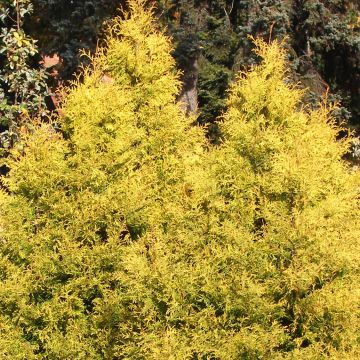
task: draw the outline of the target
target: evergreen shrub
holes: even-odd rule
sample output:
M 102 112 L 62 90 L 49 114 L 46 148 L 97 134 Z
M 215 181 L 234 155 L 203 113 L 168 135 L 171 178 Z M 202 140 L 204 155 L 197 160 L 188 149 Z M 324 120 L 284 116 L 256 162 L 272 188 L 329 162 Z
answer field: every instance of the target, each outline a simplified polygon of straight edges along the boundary
M 176 100 L 180 87 L 179 76 L 175 69 L 170 39 L 157 29 L 152 13 L 141 0 L 130 0 L 130 13 L 123 20 L 115 19 L 109 29 L 106 48 L 98 50 L 82 79 L 69 88 L 59 123 L 61 132 L 55 131 L 52 123 L 34 122 L 34 131 L 22 133 L 23 141 L 5 161 L 11 172 L 1 180 L 0 206 L 0 358 L 5 359 L 352 359 L 360 357 L 359 260 L 359 174 L 351 171 L 342 158 L 348 148 L 348 141 L 337 141 L 338 130 L 331 117 L 332 107 L 325 102 L 314 112 L 301 103 L 302 93 L 287 81 L 282 44 L 254 41 L 263 63 L 239 75 L 229 92 L 228 109 L 222 119 L 223 142 L 217 146 L 208 145 L 202 129 L 191 125 L 195 119 L 186 118 Z

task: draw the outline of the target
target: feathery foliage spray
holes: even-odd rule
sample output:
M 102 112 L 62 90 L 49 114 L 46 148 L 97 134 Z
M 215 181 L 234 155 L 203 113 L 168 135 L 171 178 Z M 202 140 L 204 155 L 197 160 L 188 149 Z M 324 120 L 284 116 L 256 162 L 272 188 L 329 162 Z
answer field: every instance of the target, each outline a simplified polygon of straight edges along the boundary
M 0 192 L 0 352 L 3 359 L 282 359 L 359 358 L 359 266 L 356 257 L 359 251 L 358 174 L 350 172 L 341 159 L 347 148 L 346 142 L 336 142 L 337 130 L 331 120 L 331 108 L 324 103 L 316 112 L 300 107 L 301 92 L 286 82 L 284 55 L 280 45 L 255 41 L 263 63 L 240 75 L 230 90 L 227 111 L 222 118 L 223 144 L 207 149 L 202 130 L 191 126 L 193 119 L 187 119 L 176 102 L 179 86 L 169 39 L 157 30 L 151 9 L 146 9 L 142 0 L 130 0 L 130 14 L 123 20 L 115 19 L 109 31 L 106 49 L 99 49 L 92 61 L 92 67 L 84 70 L 84 81 L 73 84 L 64 103 L 60 135 L 48 124 L 37 124 L 35 132 L 23 134 L 24 151 L 13 149 L 11 157 L 6 160 L 11 171 L 2 181 L 7 190 Z

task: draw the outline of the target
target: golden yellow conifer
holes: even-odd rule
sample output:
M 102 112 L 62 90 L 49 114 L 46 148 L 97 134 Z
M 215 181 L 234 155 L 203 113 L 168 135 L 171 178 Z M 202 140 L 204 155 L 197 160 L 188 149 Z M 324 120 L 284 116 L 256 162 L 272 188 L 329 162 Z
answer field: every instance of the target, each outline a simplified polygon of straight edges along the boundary
M 193 119 L 186 118 L 176 100 L 180 85 L 172 57 L 170 41 L 156 26 L 151 9 L 146 9 L 142 0 L 130 0 L 130 14 L 123 20 L 115 19 L 110 28 L 106 48 L 97 50 L 90 68 L 84 70 L 83 81 L 74 83 L 65 99 L 59 133 L 52 124 L 34 123 L 34 130 L 23 134 L 24 140 L 6 161 L 11 173 L 1 181 L 6 189 L 0 191 L 0 359 L 192 359 L 355 359 L 359 357 L 359 235 L 358 173 L 351 172 L 342 160 L 348 142 L 337 140 L 337 129 L 331 119 L 331 107 L 324 102 L 315 112 L 301 106 L 301 92 L 287 82 L 283 49 L 278 43 L 268 45 L 256 40 L 257 51 L 264 61 L 246 73 L 240 74 L 230 91 L 227 110 L 222 120 L 223 144 L 208 148 L 202 130 L 191 125 Z

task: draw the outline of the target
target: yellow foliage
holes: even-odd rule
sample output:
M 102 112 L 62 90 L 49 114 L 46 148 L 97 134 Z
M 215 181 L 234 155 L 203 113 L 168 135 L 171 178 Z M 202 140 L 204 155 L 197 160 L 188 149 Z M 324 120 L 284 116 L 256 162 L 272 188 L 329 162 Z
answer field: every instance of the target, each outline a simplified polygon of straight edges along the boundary
M 151 8 L 146 8 L 143 0 L 129 0 L 130 12 L 124 20 L 115 19 L 109 29 L 106 48 L 97 50 L 90 68 L 84 70 L 83 81 L 73 83 L 64 102 L 61 132 L 56 132 L 53 124 L 34 123 L 34 131 L 23 133 L 23 144 L 5 161 L 10 169 L 9 175 L 1 180 L 4 188 L 0 192 L 0 359 L 230 359 L 356 359 L 360 353 L 359 264 L 359 174 L 351 171 L 342 160 L 348 146 L 347 141 L 337 141 L 337 129 L 331 118 L 332 107 L 325 102 L 312 112 L 301 105 L 301 92 L 286 79 L 285 53 L 280 44 L 254 41 L 263 63 L 240 75 L 230 90 L 227 110 L 222 119 L 223 143 L 214 148 L 207 144 L 202 129 L 191 125 L 194 119 L 186 118 L 176 100 L 180 85 L 171 50 L 171 40 L 157 29 Z

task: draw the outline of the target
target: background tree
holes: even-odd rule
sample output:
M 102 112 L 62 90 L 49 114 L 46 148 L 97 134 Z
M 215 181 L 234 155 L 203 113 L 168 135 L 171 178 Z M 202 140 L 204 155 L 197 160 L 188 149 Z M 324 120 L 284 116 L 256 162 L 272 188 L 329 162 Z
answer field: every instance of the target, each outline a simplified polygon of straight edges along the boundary
M 32 3 L 28 0 L 21 0 L 11 1 L 3 0 L 0 4 L 0 22 L 2 27 L 0 37 L 0 152 L 3 152 L 10 148 L 19 135 L 19 127 L 28 125 L 28 120 L 30 116 L 43 115 L 46 110 L 45 98 L 49 95 L 46 82 L 47 76 L 45 72 L 34 59 L 36 59 L 37 51 L 36 41 L 27 35 L 24 30 L 24 21 L 32 13 Z
M 238 70 L 243 69 L 259 60 L 251 51 L 253 45 L 247 35 L 262 36 L 265 40 L 288 37 L 288 51 L 293 71 L 292 78 L 310 89 L 306 101 L 315 106 L 329 86 L 329 98 L 342 101 L 336 115 L 339 122 L 344 120 L 356 129 L 359 122 L 359 111 L 360 55 L 358 39 L 359 35 L 359 3 L 353 0 L 339 1 L 297 1 L 213 0 L 209 1 L 157 0 L 157 16 L 168 29 L 168 34 L 174 38 L 175 46 L 174 54 L 178 65 L 183 71 L 183 89 L 178 98 L 187 102 L 186 110 L 198 112 L 198 121 L 209 126 L 209 134 L 214 141 L 219 140 L 220 136 L 216 119 L 225 109 L 226 88 Z M 82 0 L 64 1 L 32 0 L 35 11 L 25 18 L 24 28 L 26 33 L 39 40 L 38 44 L 42 55 L 51 56 L 59 56 L 60 62 L 54 66 L 59 74 L 58 79 L 49 78 L 49 85 L 57 87 L 57 80 L 66 81 L 71 80 L 80 63 L 87 63 L 87 57 L 80 58 L 80 48 L 94 52 L 97 42 L 101 43 L 103 36 L 102 25 L 115 14 L 118 6 L 127 6 L 123 1 L 105 0 Z M 35 62 L 32 67 L 39 67 Z
M 98 41 L 101 41 L 101 36 L 104 22 L 110 18 L 115 16 L 116 11 L 122 6 L 126 6 L 126 2 L 117 0 L 61 0 L 57 1 L 47 0 L 31 0 L 35 11 L 27 24 L 29 31 L 39 42 L 41 53 L 48 55 L 52 55 L 56 54 L 62 61 L 58 68 L 60 78 L 66 80 L 71 79 L 78 68 L 80 64 L 80 54 L 81 50 L 94 52 Z M 87 61 L 84 57 L 81 61 Z
M 310 88 L 307 98 L 307 102 L 317 103 L 328 87 L 333 99 L 341 100 L 342 106 L 337 111 L 338 121 L 347 120 L 356 127 L 359 123 L 359 89 L 360 77 L 359 20 L 360 10 L 358 1 L 266 1 L 243 0 L 239 1 L 226 0 L 206 1 L 161 1 L 164 11 L 163 18 L 175 40 L 176 47 L 175 56 L 181 68 L 188 72 L 187 65 L 192 63 L 195 55 L 199 64 L 197 72 L 198 78 L 197 84 L 199 104 L 199 122 L 204 123 L 213 123 L 218 115 L 224 110 L 227 86 L 237 71 L 259 61 L 251 50 L 253 45 L 247 36 L 260 36 L 267 40 L 289 37 L 288 51 L 293 71 L 293 79 Z M 218 131 L 213 125 L 210 130 L 216 139 Z

